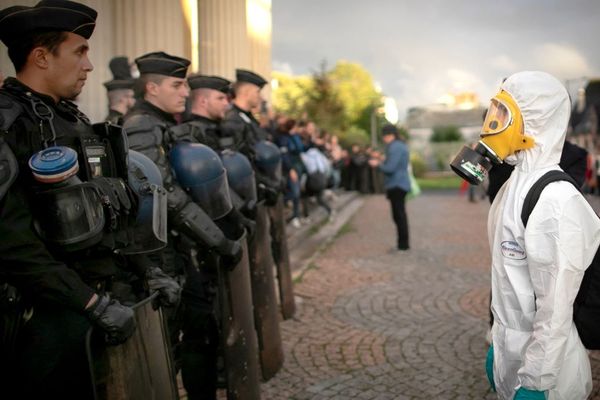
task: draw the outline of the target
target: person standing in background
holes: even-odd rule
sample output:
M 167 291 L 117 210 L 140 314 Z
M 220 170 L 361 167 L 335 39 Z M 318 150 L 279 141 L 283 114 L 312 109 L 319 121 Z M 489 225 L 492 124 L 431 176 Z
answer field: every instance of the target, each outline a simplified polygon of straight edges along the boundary
M 379 167 L 384 175 L 384 185 L 387 197 L 391 204 L 393 218 L 397 228 L 397 250 L 404 251 L 409 249 L 409 238 L 408 223 L 405 205 L 405 199 L 407 194 L 411 189 L 410 179 L 408 174 L 409 156 L 409 152 L 406 144 L 399 139 L 397 127 L 389 124 L 382 127 L 382 132 L 383 140 L 386 145 L 386 151 L 385 160 Z

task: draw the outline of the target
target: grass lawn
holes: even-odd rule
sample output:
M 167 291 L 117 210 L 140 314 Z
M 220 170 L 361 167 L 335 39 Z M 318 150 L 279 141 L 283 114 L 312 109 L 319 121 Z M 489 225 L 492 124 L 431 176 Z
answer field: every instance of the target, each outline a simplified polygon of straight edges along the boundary
M 433 189 L 457 189 L 461 187 L 462 179 L 455 175 L 450 176 L 417 178 L 417 182 L 422 190 Z

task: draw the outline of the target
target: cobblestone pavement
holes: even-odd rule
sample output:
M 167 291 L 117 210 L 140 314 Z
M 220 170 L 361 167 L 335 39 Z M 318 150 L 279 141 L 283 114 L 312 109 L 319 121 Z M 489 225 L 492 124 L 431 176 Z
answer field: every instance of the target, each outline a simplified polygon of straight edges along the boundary
M 489 254 L 485 228 L 488 206 L 486 201 L 473 204 L 455 193 L 429 192 L 407 203 L 412 246 L 408 252 L 388 252 L 396 240 L 387 200 L 382 196 L 370 196 L 349 224 L 342 228 L 333 244 L 325 250 L 296 282 L 295 290 L 298 297 L 298 309 L 296 317 L 281 324 L 286 359 L 283 369 L 270 381 L 263 385 L 263 399 L 494 399 L 485 378 L 484 363 L 487 345 L 485 338 L 488 327 Z M 600 374 L 600 357 L 592 353 L 594 376 Z M 595 381 L 595 398 L 600 398 Z

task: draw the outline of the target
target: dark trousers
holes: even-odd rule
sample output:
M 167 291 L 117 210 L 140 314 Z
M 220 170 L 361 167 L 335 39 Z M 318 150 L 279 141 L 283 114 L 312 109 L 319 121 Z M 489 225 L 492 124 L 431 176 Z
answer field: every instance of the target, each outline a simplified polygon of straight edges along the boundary
M 218 286 L 216 272 L 219 258 L 211 253 L 198 258 L 198 266 L 186 255 L 181 258 L 184 263 L 185 276 L 180 305 L 175 318 L 170 321 L 171 340 L 175 345 L 176 350 L 175 354 L 176 362 L 181 368 L 182 380 L 189 400 L 207 400 L 216 399 L 217 383 L 217 353 L 219 345 L 219 332 L 216 311 Z M 183 334 L 179 342 L 180 331 Z
M 181 348 L 181 368 L 182 378 L 189 400 L 205 400 L 216 399 L 217 381 L 218 370 L 217 365 L 217 358 L 219 343 L 219 332 L 215 316 L 201 307 L 195 307 L 194 304 L 189 303 L 184 305 L 182 330 L 183 334 Z
M 314 195 L 319 205 L 324 208 L 327 214 L 331 214 L 331 208 L 323 196 L 324 195 L 323 191 L 322 191 L 317 194 Z M 309 216 L 309 203 L 308 205 L 309 196 L 307 195 L 302 198 L 303 210 L 303 216 L 306 218 L 310 217 Z
M 55 304 L 36 306 L 31 319 L 25 323 L 19 335 L 15 353 L 16 360 L 2 360 L 1 363 L 8 363 L 8 374 L 0 377 L 3 398 L 31 398 L 92 399 L 92 391 L 90 375 L 85 347 L 85 336 L 90 324 L 82 314 Z
M 405 199 L 407 192 L 399 188 L 387 189 L 387 198 L 390 200 L 393 218 L 397 228 L 397 245 L 398 249 L 409 249 L 409 237 L 407 216 L 405 206 Z

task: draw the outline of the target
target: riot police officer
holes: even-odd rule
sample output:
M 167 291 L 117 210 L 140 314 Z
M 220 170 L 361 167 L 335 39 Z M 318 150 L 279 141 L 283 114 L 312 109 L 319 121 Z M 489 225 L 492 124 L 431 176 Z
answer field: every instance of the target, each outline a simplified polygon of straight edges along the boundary
M 291 277 L 289 256 L 283 211 L 282 181 L 280 175 L 281 166 L 276 166 L 275 159 L 280 163 L 280 155 L 274 153 L 271 146 L 265 141 L 268 135 L 253 116 L 252 111 L 259 107 L 262 100 L 259 92 L 268 83 L 263 77 L 251 71 L 236 69 L 236 81 L 233 85 L 232 90 L 234 96 L 232 105 L 221 125 L 221 142 L 232 137 L 234 142 L 233 147 L 248 157 L 251 161 L 255 169 L 259 198 L 264 200 L 269 212 L 273 259 L 277 267 L 279 288 L 283 316 L 287 319 L 292 317 L 295 312 L 295 307 Z M 262 150 L 264 154 L 256 154 Z
M 225 138 L 233 138 L 232 148 L 244 154 L 253 165 L 257 184 L 258 202 L 253 217 L 256 223 L 256 234 L 249 244 L 253 299 L 263 378 L 268 381 L 280 368 L 283 363 L 283 354 L 277 314 L 277 303 L 274 285 L 273 263 L 267 206 L 276 205 L 282 183 L 265 172 L 260 165 L 261 158 L 257 153 L 257 145 L 267 139 L 267 132 L 261 128 L 252 113 L 262 102 L 260 91 L 267 81 L 259 75 L 247 70 L 236 69 L 236 81 L 232 86 L 233 102 L 221 124 L 221 141 Z
M 132 310 L 104 294 L 105 288 L 115 270 L 114 250 L 127 239 L 122 230 L 133 213 L 134 199 L 124 182 L 127 175 L 125 153 L 119 151 L 121 132 L 109 132 L 103 125 L 93 129 L 88 120 L 71 101 L 80 93 L 93 67 L 88 58 L 88 40 L 95 27 L 96 11 L 82 4 L 61 0 L 43 0 L 33 7 L 15 6 L 0 11 L 0 39 L 8 48 L 9 56 L 16 70 L 16 78 L 7 78 L 0 92 L 0 276 L 3 290 L 2 325 L 3 337 L 1 362 L 3 366 L 3 396 L 28 398 L 51 397 L 90 398 L 90 385 L 83 344 L 90 323 L 103 330 L 109 343 L 121 343 L 131 335 L 135 326 Z M 13 294 L 19 292 L 20 306 L 13 306 L 17 297 Z M 6 342 L 7 333 L 13 339 Z M 6 289 L 15 286 L 17 291 Z
M 188 77 L 188 84 L 191 90 L 191 108 L 189 117 L 182 126 L 187 125 L 188 129 L 182 129 L 187 133 L 191 134 L 190 140 L 204 144 L 217 151 L 227 147 L 229 142 L 221 143 L 221 138 L 219 124 L 223 119 L 229 107 L 228 94 L 231 82 L 224 78 L 216 76 L 193 75 Z
M 188 78 L 192 98 L 190 118 L 184 123 L 171 129 L 174 139 L 178 142 L 187 142 L 203 144 L 211 148 L 221 156 L 226 169 L 229 188 L 229 196 L 233 206 L 226 219 L 222 219 L 218 222 L 227 226 L 244 226 L 252 237 L 256 224 L 241 213 L 256 206 L 256 189 L 253 170 L 246 157 L 230 150 L 221 151 L 227 148 L 229 139 L 221 137 L 219 124 L 229 106 L 227 96 L 230 82 L 224 78 L 213 76 L 193 75 Z M 218 289 L 221 300 L 219 305 L 220 331 L 226 370 L 226 385 L 229 399 L 256 399 L 259 395 L 258 347 L 253 314 L 248 258 L 244 257 L 238 265 L 227 265 L 227 271 L 222 271 L 219 277 Z M 231 167 L 231 159 L 242 160 L 241 170 L 245 168 L 245 173 L 235 173 Z M 215 369 L 216 359 L 206 357 L 206 366 Z M 239 239 L 239 232 L 225 228 L 232 239 Z M 206 348 L 206 355 L 216 356 L 212 348 Z M 212 283 L 217 289 L 217 282 L 213 279 Z M 240 172 L 240 166 L 236 164 L 236 171 Z M 194 163 L 187 160 L 186 164 Z
M 109 111 L 105 121 L 118 125 L 122 125 L 124 115 L 132 108 L 135 103 L 133 86 L 135 82 L 131 73 L 129 63 L 127 57 L 114 57 L 109 64 L 109 68 L 113 75 L 113 79 L 104 83 L 107 92 Z
M 258 108 L 262 101 L 260 91 L 268 83 L 265 79 L 256 73 L 246 70 L 240 69 L 236 69 L 236 81 L 232 86 L 231 91 L 233 98 L 231 107 L 227 112 L 221 124 L 222 136 L 233 138 L 232 147 L 246 155 L 253 163 L 254 159 L 254 145 L 257 141 L 267 139 L 267 132 L 261 128 L 258 122 L 254 117 L 252 111 Z
M 183 335 L 176 356 L 181 365 L 183 382 L 190 399 L 208 399 L 216 397 L 216 354 L 218 338 L 215 310 L 216 292 L 216 276 L 221 257 L 229 261 L 225 264 L 236 265 L 242 254 L 241 241 L 230 239 L 215 221 L 223 218 L 229 213 L 231 206 L 228 195 L 224 196 L 223 189 L 202 190 L 202 173 L 208 174 L 207 181 L 222 182 L 223 169 L 220 161 L 201 149 L 177 147 L 171 131 L 175 124 L 174 114 L 183 112 L 189 91 L 185 78 L 189 61 L 160 52 L 154 52 L 136 59 L 145 96 L 125 118 L 124 128 L 128 135 L 130 147 L 149 156 L 160 168 L 164 185 L 168 192 L 169 225 L 172 232 L 166 261 L 172 274 L 184 277 L 182 304 L 178 317 L 171 322 L 175 343 L 181 329 Z M 175 324 L 177 320 L 181 321 L 181 326 Z M 205 202 L 205 195 L 211 198 Z M 185 158 L 192 154 L 193 158 Z

